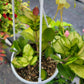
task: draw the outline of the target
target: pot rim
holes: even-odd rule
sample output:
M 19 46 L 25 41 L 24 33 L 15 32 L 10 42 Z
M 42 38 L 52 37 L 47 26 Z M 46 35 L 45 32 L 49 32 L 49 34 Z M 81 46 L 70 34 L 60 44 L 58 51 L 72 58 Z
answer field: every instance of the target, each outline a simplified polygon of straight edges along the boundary
M 47 83 L 53 79 L 54 78 L 55 78 L 58 73 L 58 70 L 57 67 L 53 75 L 49 78 L 43 81 L 34 82 L 23 79 L 21 76 L 19 76 L 14 67 L 12 63 L 11 64 L 11 68 L 14 75 L 22 82 L 26 84 L 43 84 Z M 12 62 L 15 52 L 13 52 L 11 58 L 11 62 Z M 58 56 L 60 57 L 59 54 Z

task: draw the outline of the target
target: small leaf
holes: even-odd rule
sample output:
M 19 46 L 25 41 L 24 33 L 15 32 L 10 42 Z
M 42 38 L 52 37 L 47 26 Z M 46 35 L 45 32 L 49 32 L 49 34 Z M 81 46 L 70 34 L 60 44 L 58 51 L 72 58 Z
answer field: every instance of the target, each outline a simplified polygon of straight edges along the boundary
M 48 46 L 48 42 L 44 41 L 42 41 L 42 51 L 46 49 Z
M 38 56 L 34 56 L 30 63 L 30 65 L 34 65 L 37 61 L 38 60 Z
M 56 61 L 57 62 L 64 61 L 61 59 L 56 55 L 51 55 L 50 57 Z
M 17 51 L 17 55 L 18 54 L 22 51 L 21 50 L 19 46 L 17 41 L 15 40 L 13 43 L 14 47 Z
M 44 54 L 45 52 L 45 56 L 46 58 L 53 55 L 54 53 L 54 49 L 52 47 L 48 47 L 45 51 Z
M 24 47 L 27 43 L 28 42 L 24 37 L 20 36 L 17 40 L 19 46 L 22 51 Z
M 41 79 L 44 80 L 47 78 L 47 72 L 43 69 L 41 69 Z

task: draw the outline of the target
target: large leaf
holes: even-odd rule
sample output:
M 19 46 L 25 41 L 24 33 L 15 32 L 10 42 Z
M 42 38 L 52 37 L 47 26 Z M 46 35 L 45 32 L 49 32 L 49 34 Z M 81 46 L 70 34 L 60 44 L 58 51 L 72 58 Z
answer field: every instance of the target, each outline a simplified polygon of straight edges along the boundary
M 18 16 L 18 18 L 20 21 L 21 22 L 27 24 L 30 22 L 30 18 L 29 20 L 26 16 L 22 15 L 24 16 Z
M 69 66 L 75 73 L 76 74 L 80 77 L 84 78 L 84 65 L 72 64 L 69 65 Z
M 61 40 L 62 44 L 66 47 L 70 49 L 71 47 L 71 45 L 69 39 L 65 38 L 67 37 L 63 37 L 59 40 Z
M 29 19 L 33 21 L 34 21 L 34 16 L 32 12 L 26 9 L 23 10 L 25 16 Z
M 45 18 L 43 16 L 42 28 L 42 32 L 44 32 L 44 30 L 48 27 L 46 23 Z M 49 25 L 52 20 L 50 17 L 46 17 L 48 23 Z
M 27 32 L 23 31 L 21 34 L 24 38 L 33 42 L 35 42 L 35 39 L 33 35 Z
M 80 59 L 76 60 L 74 63 L 81 65 L 83 65 L 84 61 L 84 60 Z
M 26 58 L 22 57 L 15 57 L 12 62 L 12 64 L 13 64 L 15 68 L 19 68 L 26 67 L 29 63 Z
M 72 26 L 72 24 L 65 22 L 61 23 L 58 19 L 55 23 L 55 27 L 56 25 L 57 27 L 61 25 L 62 26 Z
M 57 41 L 53 43 L 53 47 L 55 51 L 55 52 L 59 53 L 64 54 L 64 51 L 61 45 L 60 46 L 60 42 L 59 41 L 61 40 L 57 40 Z
M 45 41 L 52 41 L 54 39 L 55 35 L 55 33 L 53 29 L 52 28 L 48 28 L 46 29 L 45 29 L 43 33 L 42 32 L 43 38 Z
M 80 59 L 84 60 L 84 45 L 80 50 L 77 55 L 78 55 Z
M 67 60 L 67 61 L 65 65 L 68 65 L 72 63 L 78 59 L 78 57 L 77 56 L 73 56 L 71 57 Z
M 19 46 L 22 51 L 24 47 L 26 45 L 28 41 L 25 39 L 23 38 L 25 37 L 20 36 L 17 40 Z
M 28 57 L 29 56 L 33 56 L 34 52 L 34 51 L 30 44 L 28 44 L 24 46 L 23 52 L 23 56 Z
M 69 34 L 71 35 L 68 36 L 68 38 L 71 42 L 75 39 L 77 38 L 79 42 L 77 42 L 78 47 L 81 48 L 82 47 L 84 43 L 82 38 L 77 32 L 73 32 Z
M 57 64 L 57 68 L 58 68 L 60 74 L 64 76 L 66 79 L 70 79 L 73 80 L 74 76 L 74 74 L 70 69 L 69 67 L 63 64 L 59 64 L 61 63 Z

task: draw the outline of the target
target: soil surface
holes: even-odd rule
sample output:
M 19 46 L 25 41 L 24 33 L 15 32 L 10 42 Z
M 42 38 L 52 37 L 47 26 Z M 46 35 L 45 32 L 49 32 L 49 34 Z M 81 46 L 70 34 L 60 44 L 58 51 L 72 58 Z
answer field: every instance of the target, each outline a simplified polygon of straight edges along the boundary
M 33 66 L 28 65 L 27 67 L 20 69 L 16 69 L 17 73 L 23 78 L 30 81 L 38 81 L 39 73 L 39 62 L 38 62 Z M 41 62 L 42 66 L 42 70 L 43 68 L 47 73 L 47 78 L 51 77 L 54 73 L 56 68 L 56 62 L 55 62 L 49 57 L 46 59 L 43 55 L 42 60 L 42 64 Z

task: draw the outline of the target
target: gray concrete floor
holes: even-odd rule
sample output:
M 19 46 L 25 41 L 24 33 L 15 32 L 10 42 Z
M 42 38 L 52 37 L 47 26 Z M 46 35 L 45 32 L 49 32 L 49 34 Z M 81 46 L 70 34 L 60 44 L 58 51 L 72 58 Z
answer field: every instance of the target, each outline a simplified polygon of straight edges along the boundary
M 77 6 L 78 7 L 74 8 L 74 0 L 67 0 L 71 5 L 71 7 L 67 10 L 68 9 L 64 9 L 63 18 L 63 20 L 72 24 L 73 24 L 73 26 L 76 30 L 78 32 L 81 34 L 83 34 L 82 31 L 82 30 L 84 27 L 84 4 L 82 4 L 78 2 L 77 1 Z M 11 70 L 10 66 L 7 62 L 7 64 L 2 63 L 4 64 L 0 65 L 0 84 L 25 84 L 21 82 L 13 75 L 13 74 Z M 44 2 L 44 9 L 46 13 L 46 15 L 50 16 L 52 19 L 54 16 L 56 11 L 56 7 L 57 7 L 55 3 L 55 0 L 44 0 L 45 4 Z M 36 5 L 39 6 L 39 0 L 29 0 L 30 2 L 30 8 L 33 9 Z M 10 54 L 9 47 L 6 51 L 7 52 L 7 56 L 10 60 L 11 54 L 11 52 Z M 60 16 L 58 12 L 57 19 L 55 20 L 60 19 Z M 25 1 L 29 1 L 27 0 L 22 0 Z

